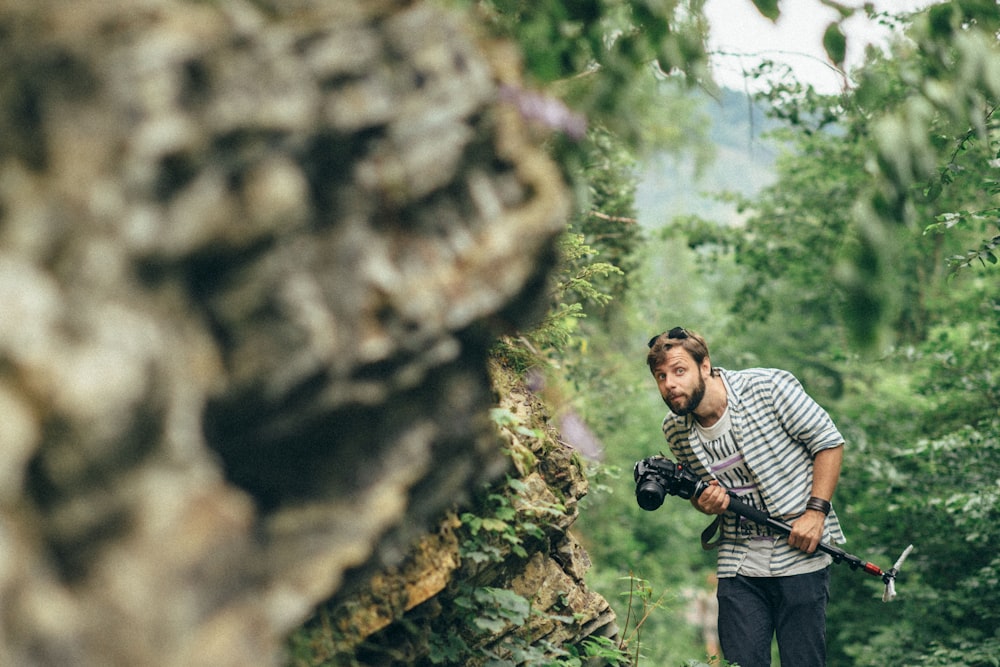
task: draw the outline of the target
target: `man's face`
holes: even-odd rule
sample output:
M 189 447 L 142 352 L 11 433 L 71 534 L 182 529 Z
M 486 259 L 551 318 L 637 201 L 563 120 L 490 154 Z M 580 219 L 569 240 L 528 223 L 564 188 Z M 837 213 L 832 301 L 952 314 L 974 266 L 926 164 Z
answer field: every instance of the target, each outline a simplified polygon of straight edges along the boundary
M 671 411 L 681 417 L 695 412 L 704 396 L 706 387 L 705 374 L 710 366 L 710 361 L 706 358 L 701 366 L 695 363 L 689 352 L 682 347 L 676 346 L 667 351 L 664 362 L 652 370 L 662 398 Z

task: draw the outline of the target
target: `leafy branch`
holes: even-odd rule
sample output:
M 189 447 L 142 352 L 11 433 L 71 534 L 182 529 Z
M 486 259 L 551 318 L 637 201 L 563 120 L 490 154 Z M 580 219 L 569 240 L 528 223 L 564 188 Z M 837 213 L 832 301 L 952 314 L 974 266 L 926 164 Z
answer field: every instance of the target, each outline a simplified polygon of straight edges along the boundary
M 970 267 L 977 261 L 981 263 L 983 267 L 986 267 L 987 263 L 996 265 L 998 262 L 996 251 L 1000 244 L 1000 234 L 990 239 L 984 241 L 978 249 L 971 250 L 963 255 L 956 255 L 948 259 L 948 263 L 954 272 Z

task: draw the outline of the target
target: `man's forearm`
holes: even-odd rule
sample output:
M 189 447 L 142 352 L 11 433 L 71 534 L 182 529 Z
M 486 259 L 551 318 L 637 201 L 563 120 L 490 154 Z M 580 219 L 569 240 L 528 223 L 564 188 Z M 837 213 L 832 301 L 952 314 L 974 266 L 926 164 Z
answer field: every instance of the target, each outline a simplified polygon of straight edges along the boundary
M 811 493 L 815 497 L 827 501 L 831 500 L 839 479 L 843 453 L 843 446 L 823 450 L 814 457 L 813 483 Z M 805 511 L 803 515 L 792 523 L 792 530 L 787 540 L 790 545 L 807 553 L 814 553 L 822 537 L 826 512 L 810 508 Z
M 813 463 L 813 481 L 811 495 L 825 500 L 830 501 L 838 483 L 843 457 L 843 445 L 832 448 L 824 449 L 815 455 Z

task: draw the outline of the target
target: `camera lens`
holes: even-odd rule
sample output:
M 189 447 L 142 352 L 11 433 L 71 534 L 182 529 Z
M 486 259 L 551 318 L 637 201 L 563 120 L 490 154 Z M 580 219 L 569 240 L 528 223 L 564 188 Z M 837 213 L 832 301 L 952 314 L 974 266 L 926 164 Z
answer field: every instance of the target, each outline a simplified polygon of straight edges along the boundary
M 643 509 L 649 511 L 655 510 L 661 506 L 664 500 L 665 494 L 665 490 L 658 482 L 651 480 L 646 480 L 636 487 L 636 497 L 638 505 Z

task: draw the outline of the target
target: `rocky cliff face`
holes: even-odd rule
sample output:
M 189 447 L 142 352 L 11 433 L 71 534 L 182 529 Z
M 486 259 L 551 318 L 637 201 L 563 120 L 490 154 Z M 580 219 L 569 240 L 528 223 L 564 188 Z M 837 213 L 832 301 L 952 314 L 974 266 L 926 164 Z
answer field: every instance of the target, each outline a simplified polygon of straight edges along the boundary
M 578 515 L 578 502 L 588 491 L 579 453 L 564 443 L 551 425 L 545 404 L 502 368 L 493 367 L 499 394 L 500 430 L 510 462 L 506 479 L 481 490 L 472 503 L 454 507 L 433 531 L 414 544 L 401 563 L 362 579 L 361 589 L 337 593 L 291 641 L 294 667 L 321 665 L 425 665 L 436 664 L 552 664 L 564 649 L 581 649 L 582 643 L 596 638 L 617 639 L 616 616 L 605 599 L 588 589 L 584 579 L 590 560 L 570 529 Z M 600 659 L 587 664 L 607 664 Z
M 487 410 L 494 403 L 484 357 L 496 334 L 525 323 L 544 305 L 543 280 L 567 204 L 557 171 L 532 144 L 516 111 L 498 102 L 498 85 L 511 76 L 505 60 L 492 60 L 459 19 L 428 4 L 398 0 L 117 0 L 0 2 L 0 572 L 0 665 L 259 665 L 280 663 L 284 638 L 323 600 L 349 586 L 345 576 L 400 563 L 409 545 L 451 505 L 505 466 Z

